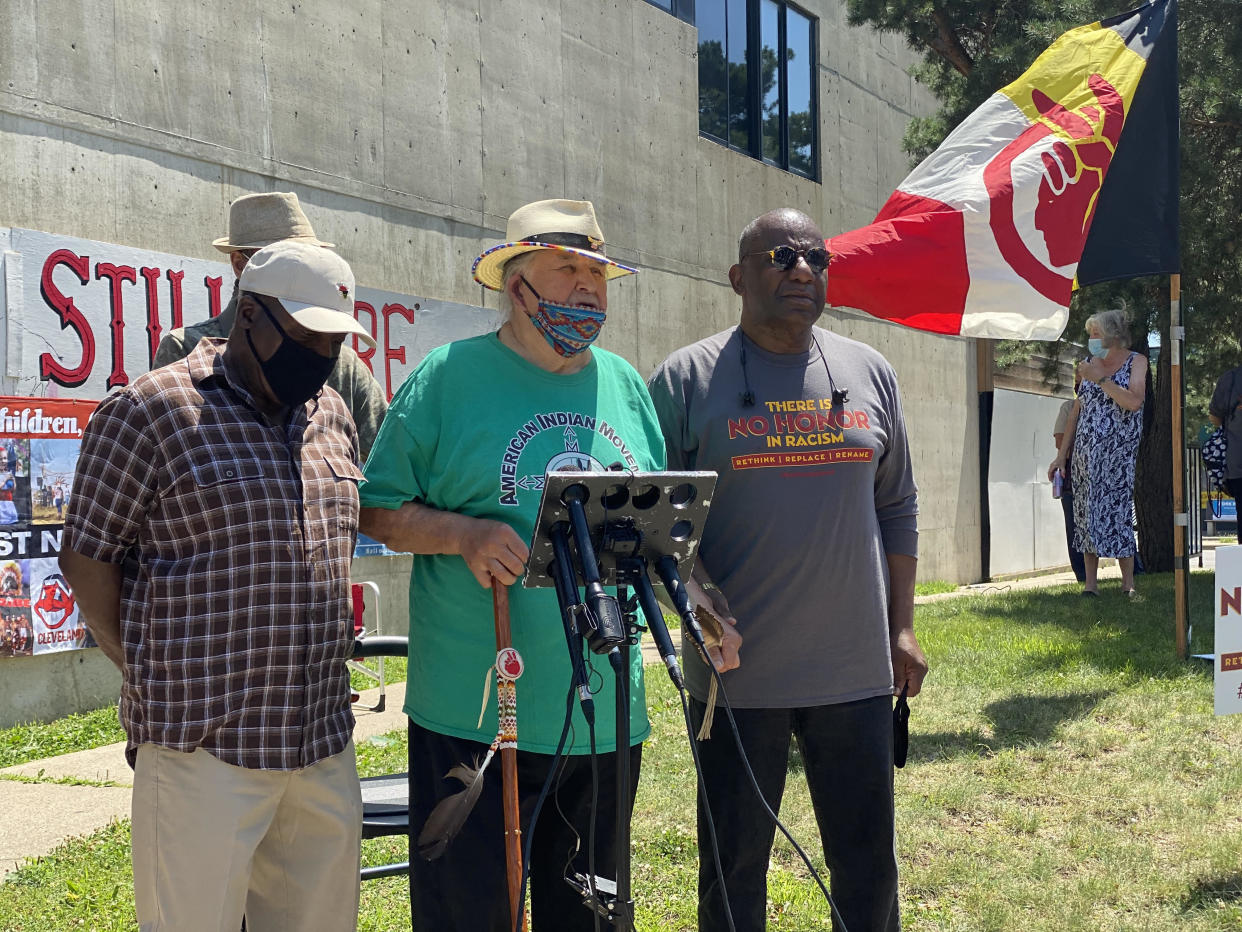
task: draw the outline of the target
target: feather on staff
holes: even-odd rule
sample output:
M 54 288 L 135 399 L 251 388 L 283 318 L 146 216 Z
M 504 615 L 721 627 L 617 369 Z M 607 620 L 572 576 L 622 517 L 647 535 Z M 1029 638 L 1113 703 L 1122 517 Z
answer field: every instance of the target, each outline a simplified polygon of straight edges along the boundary
M 427 860 L 435 860 L 443 854 L 449 843 L 460 831 L 476 804 L 482 790 L 484 773 L 494 754 L 494 749 L 490 747 L 481 764 L 476 760 L 474 767 L 464 764 L 455 765 L 444 777 L 458 779 L 466 788 L 442 799 L 433 809 L 426 820 L 417 840 L 418 854 Z
M 481 795 L 485 771 L 497 752 L 501 753 L 507 879 L 512 917 L 521 916 L 521 932 L 527 932 L 526 918 L 521 901 L 522 864 L 516 759 L 517 739 L 516 680 L 524 670 L 520 654 L 512 647 L 507 588 L 493 578 L 492 584 L 497 650 L 497 660 L 485 677 L 485 689 L 480 724 L 488 701 L 488 689 L 492 672 L 496 674 L 498 713 L 498 732 L 482 762 L 472 767 L 464 763 L 456 765 L 445 775 L 461 782 L 465 788 L 440 801 L 429 814 L 416 842 L 419 854 L 427 860 L 434 860 L 442 855 L 451 841 L 461 830 Z

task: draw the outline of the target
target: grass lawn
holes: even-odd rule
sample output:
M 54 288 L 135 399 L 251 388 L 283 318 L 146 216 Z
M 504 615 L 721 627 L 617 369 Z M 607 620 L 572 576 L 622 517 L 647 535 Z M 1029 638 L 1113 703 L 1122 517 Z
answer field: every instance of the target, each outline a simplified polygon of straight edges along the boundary
M 50 723 L 31 723 L 0 730 L 0 769 L 59 755 L 124 741 L 125 736 L 119 722 L 116 705 L 112 704 L 104 708 L 67 716 Z M 405 682 L 407 662 L 405 658 L 385 658 L 385 678 L 388 683 Z M 377 681 L 356 671 L 350 671 L 351 688 L 360 691 L 376 687 Z
M 104 708 L 71 715 L 46 724 L 32 723 L 0 730 L 0 768 L 14 766 L 31 761 L 123 741 L 126 737 L 119 723 L 116 705 L 111 705 Z
M 1208 665 L 1173 660 L 1172 576 L 1139 577 L 1147 601 L 1135 605 L 1122 598 L 1116 581 L 1104 583 L 1100 599 L 1081 599 L 1075 587 L 981 595 L 936 602 L 916 608 L 918 631 L 933 668 L 923 694 L 912 703 L 910 762 L 896 777 L 904 927 L 908 930 L 1048 930 L 1242 930 L 1242 720 L 1214 718 Z M 678 702 L 660 667 L 651 667 L 648 684 L 654 733 L 645 755 L 634 826 L 633 869 L 640 930 L 694 929 L 696 858 L 692 774 Z M 75 840 L 0 885 L 0 929 L 27 932 L 73 929 L 132 930 L 127 826 L 122 822 L 87 839 Z M 770 877 L 769 929 L 796 932 L 829 928 L 826 906 L 791 849 L 782 840 L 774 852 Z M 403 880 L 390 878 L 364 886 L 360 930 L 409 930 Z M 791 779 L 781 816 L 810 852 L 819 845 L 797 757 L 791 757 Z M 1193 650 L 1211 650 L 1211 576 L 1200 573 L 1192 578 Z M 360 747 L 360 768 L 369 773 L 404 768 L 404 736 L 396 733 Z M 368 863 L 404 856 L 403 843 L 367 842 Z
M 950 582 L 943 580 L 932 580 L 930 581 L 920 582 L 916 583 L 915 590 L 915 596 L 923 596 L 953 592 L 957 590 L 958 586 Z

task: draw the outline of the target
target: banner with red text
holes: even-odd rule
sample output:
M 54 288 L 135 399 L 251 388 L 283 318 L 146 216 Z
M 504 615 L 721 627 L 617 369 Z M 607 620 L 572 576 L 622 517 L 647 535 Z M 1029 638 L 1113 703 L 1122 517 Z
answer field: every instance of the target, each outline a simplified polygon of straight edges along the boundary
M 59 572 L 58 562 L 64 518 L 85 425 L 96 405 L 95 401 L 22 397 L 0 397 L 0 656 L 26 656 L 93 646 L 69 587 Z
M 227 262 L 202 260 L 32 230 L 0 228 L 0 301 L 5 321 L 0 333 L 0 392 L 15 395 L 101 398 L 148 370 L 164 333 L 218 315 L 231 298 L 234 276 Z M 354 316 L 376 337 L 377 347 L 354 346 L 390 397 L 427 352 L 440 344 L 496 329 L 500 319 L 496 311 L 374 289 L 358 285 Z

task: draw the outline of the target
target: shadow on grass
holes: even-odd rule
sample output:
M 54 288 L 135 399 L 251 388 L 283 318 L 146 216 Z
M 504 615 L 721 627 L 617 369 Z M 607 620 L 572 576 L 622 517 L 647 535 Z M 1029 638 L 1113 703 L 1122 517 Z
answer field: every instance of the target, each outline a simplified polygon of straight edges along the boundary
M 992 735 L 987 735 L 980 729 L 974 728 L 958 732 L 911 733 L 909 756 L 911 761 L 922 762 L 951 759 L 980 754 L 993 754 L 1002 750 L 1032 747 L 1049 741 L 1063 723 L 1081 718 L 1088 714 L 1109 694 L 1105 691 L 1056 695 L 1013 695 L 984 706 L 984 714 L 993 723 Z
M 992 728 L 966 727 L 959 731 L 919 732 L 917 720 L 912 722 L 909 759 L 914 762 L 952 759 L 1037 746 L 1052 741 L 1061 725 L 1090 715 L 1112 690 L 1061 692 L 1057 675 L 1082 671 L 1122 674 L 1123 680 L 1178 679 L 1190 676 L 1211 677 L 1211 667 L 1198 661 L 1183 662 L 1176 657 L 1174 630 L 1174 576 L 1167 574 L 1142 574 L 1137 582 L 1144 601 L 1132 602 L 1121 593 L 1119 580 L 1104 581 L 1099 598 L 1083 599 L 1078 588 L 1014 590 L 995 596 L 980 595 L 919 606 L 927 623 L 948 632 L 936 652 L 928 651 L 934 673 L 939 663 L 962 663 L 993 668 L 979 678 L 996 680 L 995 692 L 1007 692 L 981 710 Z M 1210 573 L 1190 574 L 1191 653 L 1212 651 L 1214 579 Z M 790 744 L 789 770 L 796 773 L 804 768 L 795 744 Z M 1018 683 L 1026 693 L 1008 693 Z M 1043 685 L 1053 692 L 1037 692 Z
M 1121 593 L 1119 580 L 1103 581 L 1098 599 L 1084 599 L 1077 587 L 1011 591 L 1002 597 L 982 596 L 969 599 L 963 609 L 990 625 L 999 644 L 1010 638 L 1047 637 L 1054 650 L 1024 650 L 1021 673 L 1054 672 L 1085 664 L 1103 671 L 1123 671 L 1140 678 L 1178 678 L 1200 669 L 1177 659 L 1175 647 L 1174 574 L 1142 574 L 1137 582 L 1144 601 L 1132 602 Z M 1212 574 L 1199 573 L 1190 575 L 1190 623 L 1192 627 L 1191 652 L 1211 651 L 1214 626 L 1212 602 L 1214 585 Z
M 1187 912 L 1217 909 L 1221 903 L 1242 902 L 1242 873 L 1235 873 L 1218 877 L 1201 879 L 1192 886 L 1183 901 L 1182 908 Z

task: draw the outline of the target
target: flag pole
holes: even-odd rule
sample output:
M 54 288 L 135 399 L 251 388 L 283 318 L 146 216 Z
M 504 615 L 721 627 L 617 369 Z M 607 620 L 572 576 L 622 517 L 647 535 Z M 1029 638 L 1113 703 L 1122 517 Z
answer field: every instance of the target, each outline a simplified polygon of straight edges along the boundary
M 1186 506 L 1184 455 L 1183 404 L 1181 374 L 1181 358 L 1184 338 L 1180 302 L 1180 274 L 1175 273 L 1170 276 L 1170 359 L 1172 447 L 1174 577 L 1175 589 L 1175 639 L 1178 659 L 1185 659 L 1188 655 L 1188 618 L 1189 614 L 1187 536 L 1189 516 Z

